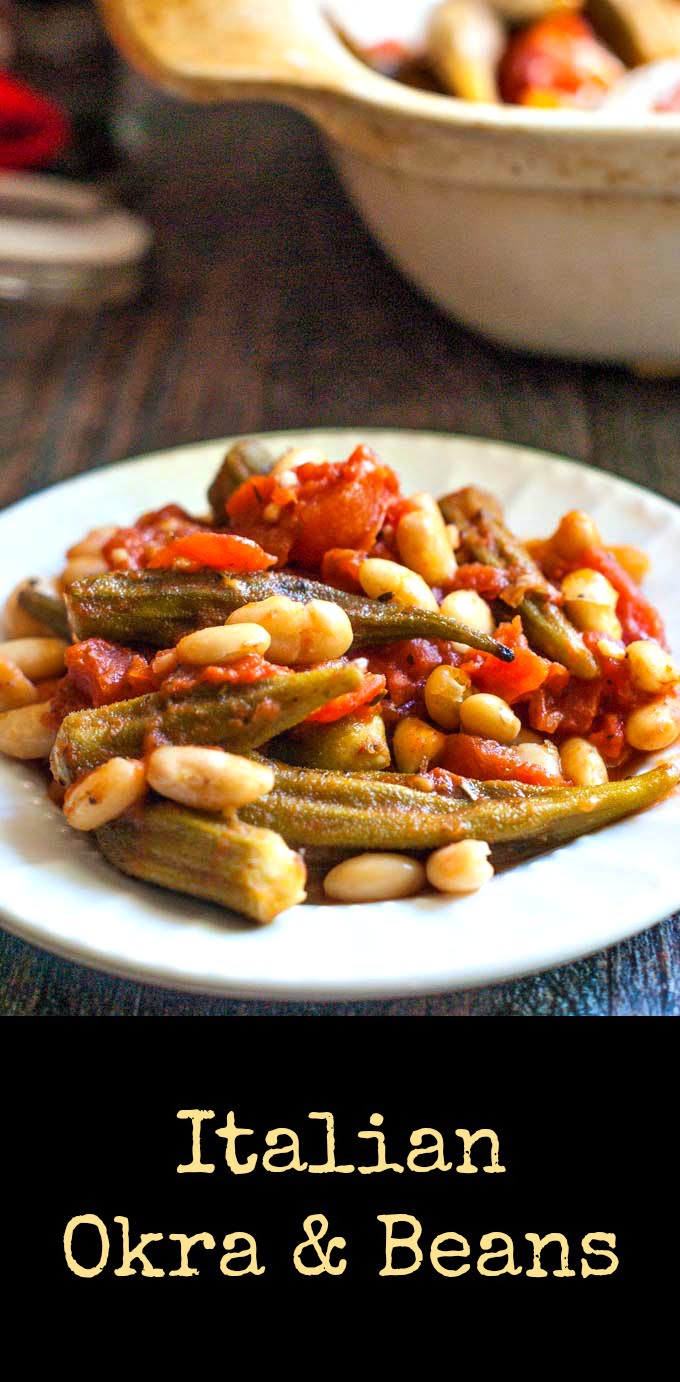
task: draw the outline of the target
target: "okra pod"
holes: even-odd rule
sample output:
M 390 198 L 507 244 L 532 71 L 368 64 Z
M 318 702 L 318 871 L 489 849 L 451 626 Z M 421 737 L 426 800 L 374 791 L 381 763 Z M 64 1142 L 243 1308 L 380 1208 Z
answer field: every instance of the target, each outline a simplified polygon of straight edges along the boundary
M 534 649 L 566 667 L 574 675 L 586 681 L 600 675 L 597 661 L 582 640 L 581 635 L 559 607 L 549 600 L 550 587 L 537 564 L 512 532 L 503 524 L 496 500 L 474 487 L 469 487 L 441 499 L 440 506 L 445 518 L 459 526 L 463 545 L 471 558 L 486 565 L 511 569 L 516 577 L 515 589 L 524 588 L 525 593 L 515 608 L 521 617 L 525 633 Z
M 680 765 L 666 763 L 639 776 L 591 787 L 563 787 L 529 797 L 481 798 L 471 803 L 365 781 L 360 792 L 354 779 L 347 779 L 344 792 L 336 782 L 329 791 L 310 783 L 308 790 L 286 791 L 279 779 L 272 793 L 244 809 L 242 816 L 251 823 L 282 831 L 290 846 L 345 850 L 429 851 L 453 841 L 468 838 L 485 840 L 490 844 L 523 844 L 533 841 L 537 851 L 553 848 L 655 803 L 668 794 L 680 776 Z
M 329 664 L 301 672 L 288 672 L 244 686 L 200 683 L 183 696 L 157 692 L 102 707 L 74 712 L 65 718 L 59 730 L 51 758 L 52 773 L 65 787 L 87 772 L 113 756 L 139 757 L 158 743 L 212 745 L 242 753 L 255 748 L 298 723 L 329 700 L 357 689 L 363 677 L 354 664 Z
M 219 526 L 226 522 L 226 504 L 232 493 L 243 483 L 254 476 L 268 474 L 275 460 L 265 445 L 255 439 L 243 439 L 232 446 L 225 457 L 208 490 L 208 496 L 215 522 Z
M 289 848 L 279 834 L 232 819 L 190 810 L 167 801 L 150 801 L 96 831 L 97 842 L 105 858 L 123 873 L 163 887 L 214 902 L 262 923 L 269 923 L 281 912 L 305 900 L 306 867 L 300 855 Z
M 349 716 L 330 724 L 314 723 L 302 725 L 271 746 L 271 751 L 285 762 L 321 769 L 349 772 L 376 771 L 390 767 L 390 756 L 383 717 L 378 710 L 366 716 Z
M 18 595 L 18 604 L 27 613 L 36 619 L 57 636 L 70 640 L 70 632 L 66 607 L 64 600 L 45 589 L 38 578 L 27 580 Z
M 116 642 L 169 647 L 187 633 L 198 628 L 225 622 L 230 613 L 246 604 L 280 594 L 303 603 L 313 600 L 331 600 L 346 610 L 354 631 L 353 649 L 415 638 L 455 641 L 485 651 L 507 662 L 514 660 L 512 651 L 492 638 L 434 611 L 364 598 L 291 573 L 279 572 L 236 574 L 202 571 L 191 573 L 164 571 L 145 571 L 135 574 L 114 571 L 79 581 L 70 587 L 67 598 L 71 627 L 76 640 L 96 636 Z

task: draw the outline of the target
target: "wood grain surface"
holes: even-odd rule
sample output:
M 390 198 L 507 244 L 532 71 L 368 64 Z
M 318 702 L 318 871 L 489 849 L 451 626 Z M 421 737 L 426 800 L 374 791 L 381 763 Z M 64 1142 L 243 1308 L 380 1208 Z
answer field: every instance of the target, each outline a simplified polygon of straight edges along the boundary
M 680 383 L 639 380 L 621 371 L 526 358 L 498 350 L 442 317 L 400 278 L 372 241 L 347 202 L 315 131 L 291 113 L 260 105 L 200 111 L 177 106 L 164 111 L 162 128 L 127 159 L 117 190 L 152 222 L 156 233 L 155 260 L 144 299 L 131 307 L 88 315 L 0 306 L 0 503 L 4 505 L 56 481 L 124 457 L 200 439 L 254 430 L 348 425 L 434 428 L 527 444 L 569 455 L 644 484 L 680 501 Z M 552 972 L 475 991 L 407 1001 L 329 1004 L 244 1003 L 179 994 L 109 977 L 55 958 L 3 933 L 0 937 L 0 1013 L 27 1015 L 383 1014 L 510 1015 L 668 1015 L 680 1013 L 680 929 L 676 918 L 615 949 Z

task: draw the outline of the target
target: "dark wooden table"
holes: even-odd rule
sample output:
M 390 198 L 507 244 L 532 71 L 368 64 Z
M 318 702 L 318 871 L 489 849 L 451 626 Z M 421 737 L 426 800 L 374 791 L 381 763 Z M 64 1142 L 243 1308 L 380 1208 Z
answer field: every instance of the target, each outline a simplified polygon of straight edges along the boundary
M 523 443 L 563 453 L 642 483 L 680 501 L 680 384 L 640 381 L 622 371 L 543 361 L 502 352 L 446 320 L 406 285 L 376 248 L 343 195 L 314 130 L 292 114 L 262 106 L 198 112 L 176 107 L 164 134 L 142 147 L 124 168 L 124 195 L 154 223 L 157 239 L 155 271 L 144 300 L 131 308 L 93 315 L 0 308 L 0 503 L 7 504 L 52 482 L 120 458 L 199 439 L 272 428 L 352 425 L 433 428 Z M 0 935 L 0 1010 L 3 1014 L 62 1015 L 242 1014 L 667 1015 L 680 1013 L 680 927 L 676 918 L 621 946 L 552 972 L 476 991 L 405 1001 L 324 1005 L 242 1003 L 171 992 L 109 977 L 53 957 L 4 933 Z

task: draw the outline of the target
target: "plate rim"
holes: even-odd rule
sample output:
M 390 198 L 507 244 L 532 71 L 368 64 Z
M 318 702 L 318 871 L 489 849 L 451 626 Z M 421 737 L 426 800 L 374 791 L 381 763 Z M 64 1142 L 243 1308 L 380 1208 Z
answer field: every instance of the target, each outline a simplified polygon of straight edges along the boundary
M 645 919 L 615 938 L 593 938 L 592 946 L 577 949 L 565 956 L 540 961 L 529 967 L 518 958 L 516 969 L 505 965 L 502 974 L 492 962 L 479 967 L 479 977 L 447 975 L 436 979 L 418 974 L 380 980 L 370 977 L 334 985 L 331 980 L 294 983 L 288 978 L 256 978 L 249 982 L 210 975 L 190 976 L 163 967 L 163 959 L 147 963 L 135 959 L 126 964 L 81 941 L 70 943 L 57 936 L 46 936 L 36 923 L 24 919 L 17 910 L 0 903 L 0 916 L 4 930 L 44 951 L 103 974 L 155 987 L 236 1000 L 323 1003 L 397 999 L 480 988 L 542 973 L 584 959 L 647 930 L 673 915 L 666 910 Z M 186 451 L 205 451 L 230 445 L 245 436 L 272 442 L 323 436 L 339 439 L 360 437 L 379 448 L 379 438 L 440 441 L 530 456 L 540 463 L 553 463 L 592 476 L 634 496 L 641 496 L 671 510 L 677 520 L 680 504 L 657 491 L 613 472 L 529 444 L 438 429 L 403 428 L 393 426 L 339 427 L 310 426 L 249 432 L 185 442 L 109 462 L 43 486 L 0 510 L 0 522 L 49 493 L 57 495 L 112 471 L 120 471 L 143 462 L 163 461 Z

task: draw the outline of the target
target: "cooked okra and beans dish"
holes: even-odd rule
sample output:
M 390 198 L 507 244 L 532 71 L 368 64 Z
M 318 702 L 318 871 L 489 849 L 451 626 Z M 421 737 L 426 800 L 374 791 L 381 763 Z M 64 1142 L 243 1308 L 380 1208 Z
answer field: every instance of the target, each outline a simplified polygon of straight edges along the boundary
M 678 783 L 680 766 L 667 759 L 642 772 L 642 755 L 669 748 L 680 735 L 680 670 L 669 653 L 661 617 L 641 590 L 649 563 L 639 547 L 609 545 L 587 512 L 567 512 L 552 535 L 521 541 L 509 528 L 495 496 L 470 485 L 437 499 L 425 492 L 403 495 L 397 474 L 362 444 L 344 461 L 330 460 L 314 446 L 291 447 L 278 457 L 256 440 L 232 446 L 208 490 L 210 516 L 193 517 L 173 503 L 144 515 L 128 527 L 96 526 L 70 548 L 59 580 L 26 579 L 8 597 L 0 656 L 0 751 L 11 758 L 49 762 L 49 795 L 74 831 L 90 832 L 104 857 L 125 874 L 222 905 L 263 923 L 310 895 L 345 903 L 368 903 L 434 892 L 451 896 L 475 892 L 495 873 L 661 801 Z
M 367 6 L 364 0 L 332 0 L 328 7 L 338 32 L 355 54 L 380 73 L 404 83 L 473 102 L 496 102 L 545 109 L 610 110 L 660 114 L 680 111 L 680 0 L 535 0 L 404 0 Z

